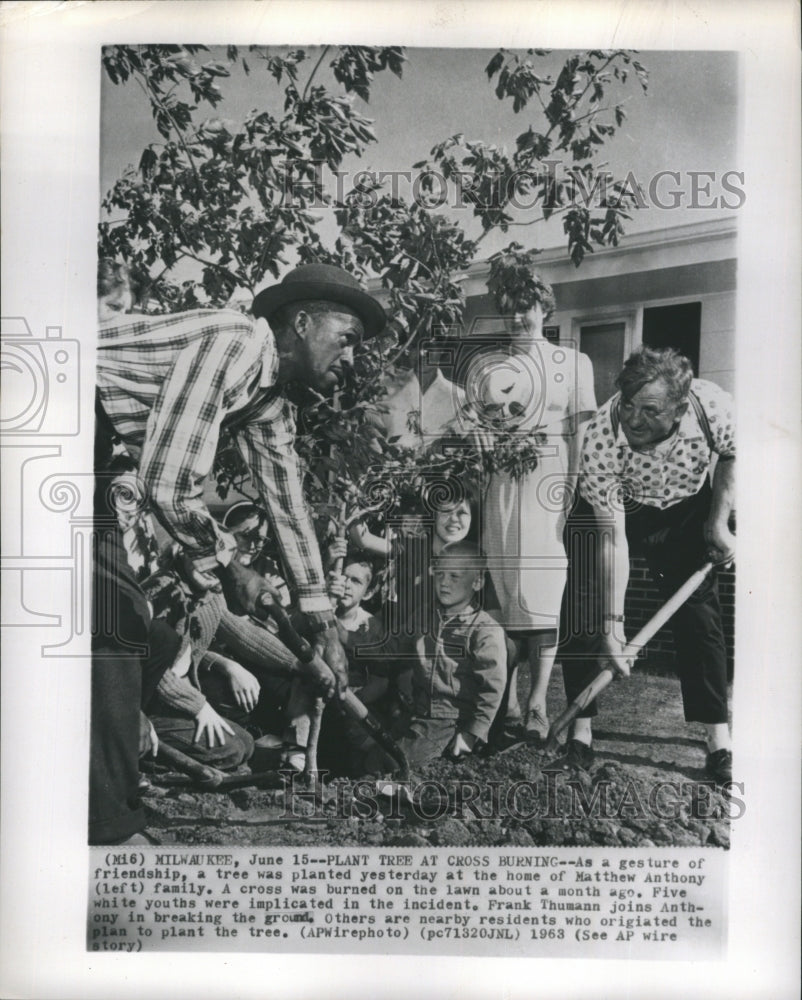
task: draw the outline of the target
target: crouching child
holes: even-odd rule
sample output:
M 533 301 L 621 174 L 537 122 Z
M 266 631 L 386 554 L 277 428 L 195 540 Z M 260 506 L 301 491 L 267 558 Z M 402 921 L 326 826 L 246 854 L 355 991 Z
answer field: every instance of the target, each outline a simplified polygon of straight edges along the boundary
M 488 732 L 501 703 L 506 681 L 507 663 L 504 631 L 491 616 L 475 604 L 483 583 L 485 560 L 476 543 L 461 541 L 445 545 L 432 564 L 435 616 L 425 632 L 409 639 L 399 639 L 412 659 L 413 716 L 399 742 L 412 767 L 419 767 L 441 756 L 459 758 L 475 752 L 487 742 Z M 374 749 L 367 757 L 366 771 L 391 770 L 393 766 L 383 756 L 379 767 L 378 751 Z

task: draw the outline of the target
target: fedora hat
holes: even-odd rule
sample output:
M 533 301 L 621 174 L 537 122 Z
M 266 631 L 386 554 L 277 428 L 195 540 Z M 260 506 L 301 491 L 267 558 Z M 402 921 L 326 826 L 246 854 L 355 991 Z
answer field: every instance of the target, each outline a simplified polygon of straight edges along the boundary
M 279 308 L 289 303 L 307 300 L 324 300 L 347 306 L 357 314 L 363 323 L 366 336 L 371 336 L 381 331 L 387 322 L 384 310 L 377 300 L 363 290 L 357 279 L 343 269 L 329 264 L 313 263 L 298 266 L 286 275 L 280 283 L 264 289 L 256 295 L 252 308 L 254 315 L 270 320 Z

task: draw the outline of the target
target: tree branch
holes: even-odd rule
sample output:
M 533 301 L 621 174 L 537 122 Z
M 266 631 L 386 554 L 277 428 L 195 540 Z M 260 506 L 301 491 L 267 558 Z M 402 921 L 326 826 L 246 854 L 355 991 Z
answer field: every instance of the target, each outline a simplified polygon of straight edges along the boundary
M 312 70 L 303 90 L 301 97 L 301 101 L 305 100 L 307 94 L 313 80 L 323 60 L 332 46 L 325 46 L 321 55 Z
M 191 168 L 201 190 L 205 195 L 205 188 L 201 179 L 194 159 L 184 139 L 183 133 L 171 112 L 162 102 L 159 97 L 158 91 L 151 87 L 147 77 L 139 70 L 132 68 L 132 72 L 139 85 L 150 99 L 170 120 L 179 142 L 188 158 Z

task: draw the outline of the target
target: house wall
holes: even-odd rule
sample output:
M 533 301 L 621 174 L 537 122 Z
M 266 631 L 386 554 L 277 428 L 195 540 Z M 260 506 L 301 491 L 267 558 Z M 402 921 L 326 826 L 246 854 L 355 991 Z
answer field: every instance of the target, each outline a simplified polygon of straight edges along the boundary
M 626 238 L 618 248 L 607 248 L 588 255 L 578 269 L 568 260 L 564 249 L 542 252 L 536 270 L 553 287 L 558 310 L 548 323 L 560 327 L 560 341 L 577 345 L 581 325 L 607 321 L 623 321 L 626 325 L 624 357 L 642 342 L 643 308 L 701 301 L 700 377 L 710 379 L 731 393 L 735 387 L 736 230 L 729 222 L 687 226 Z M 497 314 L 486 288 L 489 265 L 484 261 L 471 269 L 466 281 L 465 334 L 472 335 L 490 334 L 497 325 Z

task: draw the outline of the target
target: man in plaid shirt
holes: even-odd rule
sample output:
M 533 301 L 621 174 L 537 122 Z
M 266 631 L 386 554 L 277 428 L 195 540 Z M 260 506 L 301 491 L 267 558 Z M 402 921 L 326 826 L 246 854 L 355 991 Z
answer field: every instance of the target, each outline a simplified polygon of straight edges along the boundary
M 329 697 L 337 685 L 347 686 L 346 663 L 326 589 L 318 546 L 303 496 L 298 457 L 294 449 L 295 423 L 293 407 L 283 395 L 285 383 L 297 380 L 325 394 L 338 386 L 355 343 L 382 330 L 386 319 L 382 308 L 347 272 L 328 264 L 299 265 L 279 284 L 262 291 L 253 302 L 254 319 L 234 311 L 197 310 L 174 315 L 118 317 L 100 327 L 97 374 L 100 413 L 138 461 L 138 472 L 156 518 L 181 547 L 185 578 L 200 592 L 221 589 L 235 611 L 253 613 L 265 588 L 264 579 L 232 558 L 237 544 L 213 519 L 202 498 L 224 422 L 228 425 L 248 465 L 267 512 L 318 653 L 331 670 L 318 672 L 319 685 Z

